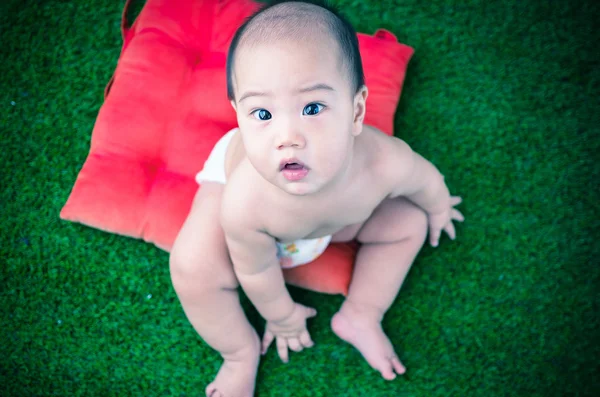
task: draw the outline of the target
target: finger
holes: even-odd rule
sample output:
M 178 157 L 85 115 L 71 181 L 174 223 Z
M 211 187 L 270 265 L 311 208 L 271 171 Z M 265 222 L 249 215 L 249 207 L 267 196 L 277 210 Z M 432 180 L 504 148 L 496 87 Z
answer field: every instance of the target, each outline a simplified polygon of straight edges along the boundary
M 289 360 L 288 351 L 288 347 L 286 341 L 286 339 L 281 337 L 277 337 L 276 340 L 277 348 L 279 356 L 282 361 L 282 362 L 287 363 Z
M 306 330 L 302 332 L 299 338 L 300 341 L 303 346 L 307 348 L 314 346 L 314 342 L 312 340 L 308 331 Z
M 406 369 L 397 357 L 393 357 L 391 361 L 393 367 L 396 373 L 401 375 L 405 373 L 406 371 Z
M 444 231 L 447 233 L 451 240 L 453 240 L 457 237 L 456 236 L 455 228 L 452 222 L 451 221 L 444 227 Z
M 430 229 L 430 243 L 433 247 L 437 247 L 439 242 L 439 239 L 441 234 L 441 230 L 437 229 Z
M 303 350 L 303 347 L 300 342 L 298 338 L 288 338 L 287 341 L 288 346 L 292 351 L 299 352 Z
M 460 205 L 458 204 L 462 203 L 462 198 L 458 196 L 452 196 L 450 200 L 451 205 L 453 206 Z
M 464 222 L 464 217 L 461 212 L 455 209 L 452 209 L 451 214 L 451 219 L 462 222 L 463 220 Z
M 266 330 L 264 335 L 263 338 L 261 352 L 264 355 L 267 351 L 274 339 L 274 335 L 268 330 Z
M 315 317 L 317 314 L 317 313 L 316 309 L 312 308 L 306 307 L 306 314 L 307 318 Z

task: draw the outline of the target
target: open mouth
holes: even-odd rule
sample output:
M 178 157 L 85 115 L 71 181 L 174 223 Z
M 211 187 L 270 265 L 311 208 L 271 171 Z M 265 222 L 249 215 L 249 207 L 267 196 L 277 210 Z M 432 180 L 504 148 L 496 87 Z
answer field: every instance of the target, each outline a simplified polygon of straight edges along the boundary
M 302 164 L 294 162 L 290 163 L 286 163 L 283 168 L 285 170 L 299 170 L 304 168 L 304 166 Z
M 280 164 L 280 171 L 287 170 L 298 170 L 307 169 L 307 168 L 303 163 L 296 159 L 284 159 Z
M 284 159 L 280 164 L 280 170 L 285 178 L 290 181 L 297 181 L 303 179 L 307 175 L 309 171 L 308 167 L 297 159 Z

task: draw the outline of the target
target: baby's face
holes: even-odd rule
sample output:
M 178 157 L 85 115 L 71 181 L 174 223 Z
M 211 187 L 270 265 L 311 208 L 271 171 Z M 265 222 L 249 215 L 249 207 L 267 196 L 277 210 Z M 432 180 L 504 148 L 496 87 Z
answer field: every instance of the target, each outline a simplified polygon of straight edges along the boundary
M 312 41 L 294 43 L 284 42 L 255 46 L 249 49 L 240 48 L 236 58 L 234 74 L 235 109 L 246 152 L 251 163 L 262 176 L 273 184 L 291 194 L 302 195 L 314 193 L 335 182 L 345 169 L 351 157 L 354 137 L 361 133 L 366 89 L 354 96 L 347 73 L 343 69 L 333 42 L 326 38 L 320 43 Z

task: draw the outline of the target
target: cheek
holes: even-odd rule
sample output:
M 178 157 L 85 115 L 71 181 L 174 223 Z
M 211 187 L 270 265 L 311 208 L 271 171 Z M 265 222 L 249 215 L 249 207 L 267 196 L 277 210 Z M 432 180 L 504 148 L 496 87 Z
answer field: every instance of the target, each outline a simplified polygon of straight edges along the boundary
M 244 149 L 248 156 L 254 157 L 255 153 L 259 151 L 260 145 L 259 140 L 256 134 L 252 131 L 244 130 L 244 132 L 242 133 Z
M 318 163 L 322 165 L 322 171 L 328 174 L 332 174 L 337 173 L 344 164 L 349 152 L 351 148 L 349 140 L 349 133 L 345 131 L 341 133 L 338 126 L 338 131 L 330 136 L 319 139 L 318 149 L 315 150 Z
M 249 129 L 247 128 L 243 130 L 242 137 L 244 148 L 247 156 L 250 162 L 257 170 L 264 170 L 270 168 L 270 161 L 271 159 L 269 155 L 265 155 L 265 146 L 269 144 L 264 140 L 269 138 L 264 133 L 264 131 L 257 131 L 254 129 Z M 240 124 L 240 129 L 244 128 Z
M 352 137 L 352 121 L 345 112 L 332 112 L 315 124 L 311 135 L 319 142 L 315 146 L 315 152 L 323 164 L 330 164 L 334 166 L 339 163 L 343 162 L 348 152 L 351 148 L 350 142 Z

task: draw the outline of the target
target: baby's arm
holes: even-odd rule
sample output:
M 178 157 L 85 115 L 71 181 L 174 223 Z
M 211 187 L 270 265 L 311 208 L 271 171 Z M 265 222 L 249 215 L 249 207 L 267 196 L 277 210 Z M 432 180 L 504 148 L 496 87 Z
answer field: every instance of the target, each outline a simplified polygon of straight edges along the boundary
M 391 169 L 402 170 L 395 179 L 390 197 L 405 196 L 423 209 L 428 213 L 430 229 L 430 243 L 437 247 L 442 230 L 446 231 L 452 240 L 456 237 L 452 220 L 461 221 L 465 219 L 460 212 L 453 207 L 461 202 L 461 198 L 451 196 L 445 182 L 444 177 L 433 164 L 414 151 L 404 142 L 398 139 L 393 139 L 393 158 L 391 162 L 395 164 Z
M 234 270 L 240 284 L 261 315 L 268 321 L 279 321 L 289 316 L 293 310 L 294 303 L 285 286 L 283 276 L 277 259 L 274 239 L 266 234 L 245 225 L 242 219 L 230 219 L 226 214 L 223 218 L 223 226 L 230 255 L 234 266 Z
M 317 314 L 315 310 L 296 303 L 292 299 L 285 285 L 282 271 L 277 256 L 275 239 L 259 229 L 257 222 L 256 212 L 248 211 L 234 201 L 238 198 L 234 198 L 226 192 L 222 206 L 221 220 L 225 236 L 237 279 L 246 294 L 261 315 L 267 322 L 262 349 L 264 354 L 272 341 L 276 338 L 279 355 L 284 362 L 288 362 L 288 347 L 295 351 L 299 351 L 306 347 L 311 347 L 313 343 L 306 328 L 306 319 Z
M 450 197 L 450 193 L 444 181 L 444 177 L 433 164 L 414 151 L 404 142 L 398 139 L 393 139 L 394 147 L 394 151 L 393 161 L 397 166 L 390 169 L 401 170 L 399 176 L 395 181 L 392 192 L 391 197 L 405 196 L 428 212 L 436 212 L 448 204 Z

